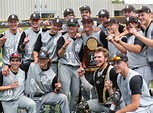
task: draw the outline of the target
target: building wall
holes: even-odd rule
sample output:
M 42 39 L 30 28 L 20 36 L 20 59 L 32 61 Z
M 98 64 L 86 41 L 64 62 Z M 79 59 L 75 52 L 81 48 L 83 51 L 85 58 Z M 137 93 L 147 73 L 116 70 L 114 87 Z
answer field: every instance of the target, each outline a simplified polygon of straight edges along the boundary
M 121 11 L 124 7 L 128 5 L 129 4 L 113 4 L 112 6 L 113 10 L 116 10 Z M 152 11 L 153 9 L 153 4 L 131 4 L 136 8 L 134 9 L 139 9 L 140 7 L 144 5 L 148 6 Z
M 80 17 L 80 13 L 79 8 L 80 7 L 84 5 L 89 5 L 91 8 L 93 18 L 94 17 L 95 17 L 100 9 L 105 8 L 109 11 L 110 11 L 110 14 L 113 15 L 113 12 L 111 0 L 0 0 L 0 20 L 7 20 L 8 16 L 13 13 L 18 15 L 20 20 L 21 18 L 22 20 L 26 19 L 29 19 L 30 14 L 34 12 L 39 12 L 44 13 L 42 12 L 51 13 L 55 13 L 55 17 L 60 16 L 58 17 L 63 17 L 63 11 L 68 7 L 73 9 L 75 13 L 76 17 Z

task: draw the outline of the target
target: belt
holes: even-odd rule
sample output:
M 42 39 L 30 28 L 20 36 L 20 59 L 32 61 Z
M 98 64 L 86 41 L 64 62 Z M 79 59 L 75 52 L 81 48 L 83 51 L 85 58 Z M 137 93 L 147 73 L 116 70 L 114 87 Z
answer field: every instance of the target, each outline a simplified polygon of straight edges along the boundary
M 24 94 L 28 97 L 41 97 L 45 94 L 34 94 L 36 95 L 30 94 Z
M 35 94 L 34 97 L 41 97 L 45 94 Z
M 54 64 L 58 63 L 58 61 L 53 61 L 50 63 Z
M 140 67 L 135 67 L 133 68 L 131 69 L 133 70 L 138 69 Z

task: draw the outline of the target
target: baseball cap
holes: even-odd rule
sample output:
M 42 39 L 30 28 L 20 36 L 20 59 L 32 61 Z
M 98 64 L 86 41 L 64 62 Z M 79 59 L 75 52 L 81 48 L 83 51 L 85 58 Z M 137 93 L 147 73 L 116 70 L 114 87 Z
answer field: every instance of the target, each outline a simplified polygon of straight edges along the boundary
M 89 16 L 85 16 L 83 17 L 81 22 L 93 22 L 93 19 Z
M 69 18 L 67 22 L 67 26 L 77 26 L 78 24 L 78 22 L 76 18 Z
M 141 6 L 140 9 L 136 10 L 138 13 L 143 12 L 151 13 L 151 9 L 149 7 L 145 6 Z
M 104 22 L 104 24 L 114 23 L 115 24 L 119 24 L 118 20 L 115 18 L 109 18 L 108 21 Z
M 8 21 L 12 20 L 16 20 L 19 21 L 18 16 L 14 14 L 12 14 L 8 17 Z
M 73 9 L 69 8 L 65 9 L 63 14 L 65 18 L 67 15 L 71 15 L 70 14 L 74 15 L 74 13 Z
M 137 18 L 133 16 L 129 16 L 131 17 L 127 17 L 125 20 L 125 23 L 132 23 L 130 22 L 138 23 L 139 22 Z
M 111 60 L 111 62 L 118 61 L 128 61 L 128 57 L 124 54 L 123 53 L 119 53 L 115 55 Z
M 131 11 L 135 11 L 135 9 L 133 5 L 126 5 L 128 6 L 124 6 L 126 7 L 122 9 L 123 11 L 127 10 Z
M 14 54 L 13 52 L 10 56 L 10 60 L 13 58 L 19 58 L 17 59 L 21 60 L 21 57 L 19 53 L 15 52 Z
M 47 51 L 43 50 L 41 50 L 38 54 L 38 58 L 49 58 L 49 53 Z
M 40 19 L 40 14 L 38 13 L 32 13 L 30 17 L 30 20 L 39 19 Z
M 90 12 L 91 12 L 91 10 L 89 6 L 87 5 L 85 5 L 79 8 L 80 11 L 87 10 Z
M 59 18 L 54 18 L 52 21 L 52 23 L 55 23 L 62 26 L 62 20 Z
M 104 16 L 109 17 L 109 13 L 106 9 L 102 9 L 99 11 L 97 16 Z

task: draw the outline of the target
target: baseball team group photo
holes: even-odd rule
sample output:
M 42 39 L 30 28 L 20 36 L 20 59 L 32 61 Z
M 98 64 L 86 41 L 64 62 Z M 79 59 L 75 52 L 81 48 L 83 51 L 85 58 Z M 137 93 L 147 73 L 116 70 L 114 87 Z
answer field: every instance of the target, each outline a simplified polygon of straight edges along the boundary
M 0 76 L 0 113 L 153 113 L 153 9 L 153 5 L 143 4 L 128 4 L 123 0 L 118 1 L 116 0 L 101 0 L 103 5 L 101 8 L 99 0 L 91 1 L 77 1 L 72 3 L 73 0 L 57 0 L 50 11 L 46 9 L 51 5 L 51 1 L 45 0 L 38 0 L 32 1 L 29 5 L 29 10 L 26 0 L 20 3 L 18 0 L 10 1 L 7 8 L 2 6 L 0 13 Z M 27 9 L 27 11 L 22 9 L 26 8 L 24 6 L 20 11 L 15 9 L 21 9 L 23 2 Z M 7 3 L 7 1 L 2 0 L 2 3 Z M 14 8 L 13 4 L 16 4 Z M 7 12 L 6 14 L 2 12 Z

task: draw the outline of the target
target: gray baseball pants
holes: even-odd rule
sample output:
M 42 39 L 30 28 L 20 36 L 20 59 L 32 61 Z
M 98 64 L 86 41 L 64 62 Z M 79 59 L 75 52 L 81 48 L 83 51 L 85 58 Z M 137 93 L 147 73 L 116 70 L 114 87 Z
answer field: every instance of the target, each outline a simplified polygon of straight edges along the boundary
M 22 109 L 26 109 L 28 113 L 36 113 L 36 104 L 32 99 L 25 96 L 21 96 L 19 99 L 10 101 L 4 101 L 6 102 L 3 101 L 2 103 L 4 111 L 4 113 L 17 113 L 18 108 Z
M 76 107 L 76 105 L 78 101 L 79 95 L 80 85 L 80 81 L 78 73 L 78 68 L 79 68 L 78 66 L 74 66 L 66 65 L 61 64 L 59 70 L 59 79 L 61 83 L 62 87 L 61 90 L 62 88 L 62 93 L 66 94 L 68 97 L 69 90 L 71 94 L 70 103 L 70 111 L 74 111 Z
M 41 97 L 32 97 L 32 99 L 36 102 L 37 106 L 37 113 L 40 113 L 41 106 L 44 104 L 45 105 L 54 105 L 59 104 L 61 109 L 61 112 L 64 113 L 70 113 L 68 103 L 67 96 L 61 93 L 57 94 L 53 92 L 49 92 L 51 93 L 48 93 L 44 95 Z

